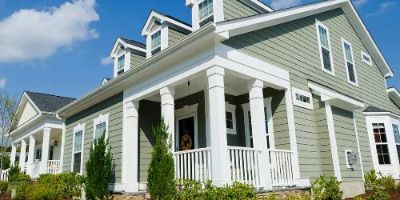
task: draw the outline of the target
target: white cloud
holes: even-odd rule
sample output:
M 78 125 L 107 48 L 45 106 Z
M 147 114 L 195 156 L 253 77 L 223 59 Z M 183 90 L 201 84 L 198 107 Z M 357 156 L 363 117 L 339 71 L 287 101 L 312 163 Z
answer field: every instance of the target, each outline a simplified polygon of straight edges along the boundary
M 5 88 L 7 80 L 6 78 L 0 78 L 0 89 L 1 89 Z
M 302 3 L 302 0 L 272 0 L 271 3 L 271 7 L 275 9 L 282 9 L 291 7 L 299 5 Z
M 108 56 L 106 57 L 101 58 L 101 64 L 104 65 L 109 65 L 113 63 L 113 60 Z
M 24 62 L 37 59 L 44 59 L 55 53 L 58 49 L 72 46 L 78 42 L 92 39 L 98 37 L 98 33 L 90 27 L 91 23 L 99 20 L 99 16 L 95 10 L 95 0 L 74 0 L 71 2 L 67 2 L 57 7 L 53 7 L 41 10 L 27 9 L 22 9 L 14 13 L 0 21 L 0 62 L 9 63 Z
M 392 1 L 390 1 L 381 3 L 380 2 L 379 9 L 375 12 L 367 14 L 367 17 L 371 17 L 380 15 L 386 13 L 387 10 L 396 5 L 396 2 Z
M 368 0 L 353 0 L 354 5 L 356 6 L 360 6 L 368 2 Z

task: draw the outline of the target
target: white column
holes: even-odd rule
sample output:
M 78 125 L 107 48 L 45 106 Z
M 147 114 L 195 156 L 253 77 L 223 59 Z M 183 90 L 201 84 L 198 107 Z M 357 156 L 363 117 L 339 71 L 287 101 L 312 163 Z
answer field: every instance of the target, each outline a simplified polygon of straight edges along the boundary
M 138 174 L 138 148 L 139 142 L 138 144 L 139 126 L 138 122 L 139 114 L 139 102 L 135 101 L 124 102 L 124 127 L 122 139 L 123 143 L 122 175 L 124 188 L 124 191 L 130 193 L 134 192 L 138 192 L 138 178 L 137 180 Z
M 31 175 L 32 177 L 33 170 L 33 166 L 35 158 L 35 139 L 31 134 L 29 141 L 28 159 L 28 163 L 27 168 L 28 175 Z
M 23 138 L 21 141 L 21 142 L 20 159 L 19 157 L 20 161 L 19 162 L 19 166 L 21 170 L 25 170 L 25 166 L 23 166 L 27 163 L 25 163 L 26 157 L 26 150 L 27 144 L 25 140 Z
M 50 134 L 51 128 L 44 128 L 43 131 L 43 135 L 42 150 L 42 154 L 40 168 L 40 174 L 42 174 L 47 173 L 47 169 L 49 153 L 50 143 Z
M 220 67 L 213 67 L 207 70 L 208 81 L 209 107 L 210 134 L 211 154 L 212 171 L 212 175 L 213 183 L 218 186 L 222 186 L 230 182 L 229 157 L 227 147 L 226 119 L 224 81 L 224 69 Z
M 334 173 L 336 178 L 340 181 L 341 181 L 341 174 L 340 167 L 339 158 L 336 140 L 334 123 L 333 119 L 333 115 L 331 105 L 327 100 L 325 103 L 326 116 L 328 129 L 330 142 L 330 147 L 333 164 Z
M 61 173 L 63 171 L 64 157 L 65 146 L 64 143 L 65 145 L 65 140 L 66 128 L 65 124 L 63 124 L 62 133 L 61 139 L 61 143 L 58 145 L 61 145 L 60 158 L 60 165 L 59 172 Z
M 174 96 L 175 92 L 173 88 L 169 87 L 165 87 L 160 90 L 161 100 L 161 115 L 164 121 L 168 128 L 168 132 L 170 136 L 170 139 L 172 151 L 174 151 L 176 147 L 175 146 L 175 113 Z
M 249 83 L 249 100 L 251 119 L 251 124 L 253 136 L 254 149 L 262 151 L 261 158 L 259 161 L 261 169 L 260 172 L 260 178 L 261 176 L 260 183 L 261 187 L 265 187 L 267 189 L 272 189 L 271 179 L 269 171 L 270 171 L 269 155 L 267 152 L 267 143 L 266 134 L 267 132 L 265 124 L 264 102 L 263 89 L 263 82 L 259 80 L 254 80 Z
M 289 132 L 290 148 L 293 153 L 292 156 L 292 165 L 294 180 L 298 182 L 296 183 L 300 186 L 309 186 L 309 181 L 304 182 L 300 183 L 300 168 L 298 158 L 298 153 L 297 142 L 295 124 L 294 113 L 292 97 L 292 92 L 290 86 L 285 92 L 285 100 L 287 116 L 288 126 Z
M 14 166 L 16 157 L 16 145 L 15 144 L 11 144 L 11 156 L 10 154 L 11 158 L 10 156 L 11 165 Z

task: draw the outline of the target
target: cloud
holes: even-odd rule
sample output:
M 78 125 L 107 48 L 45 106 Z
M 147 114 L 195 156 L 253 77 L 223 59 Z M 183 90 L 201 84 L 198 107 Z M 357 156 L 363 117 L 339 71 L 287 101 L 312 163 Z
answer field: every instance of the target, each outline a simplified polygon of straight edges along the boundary
M 388 1 L 388 2 L 381 3 L 379 4 L 379 8 L 376 12 L 370 13 L 365 16 L 370 17 L 371 17 L 380 15 L 386 13 L 386 11 L 396 5 L 396 2 L 392 1 Z
M 4 89 L 6 85 L 7 79 L 5 78 L 0 78 L 0 89 Z
M 42 10 L 26 9 L 22 9 L 17 11 L 0 21 L 0 63 L 14 63 L 25 62 L 38 59 L 44 59 L 50 56 L 56 52 L 61 48 L 68 48 L 80 41 L 83 41 L 99 37 L 97 31 L 89 26 L 91 23 L 99 20 L 99 16 L 95 10 L 95 0 L 72 0 L 72 2 L 67 2 L 57 7 L 47 8 Z
M 355 6 L 359 6 L 363 5 L 369 1 L 370 0 L 353 0 L 353 2 Z
M 283 9 L 299 5 L 302 3 L 302 0 L 272 0 L 271 3 L 271 7 L 275 9 Z
M 101 65 L 109 65 L 113 63 L 113 60 L 108 56 L 106 57 L 101 58 Z

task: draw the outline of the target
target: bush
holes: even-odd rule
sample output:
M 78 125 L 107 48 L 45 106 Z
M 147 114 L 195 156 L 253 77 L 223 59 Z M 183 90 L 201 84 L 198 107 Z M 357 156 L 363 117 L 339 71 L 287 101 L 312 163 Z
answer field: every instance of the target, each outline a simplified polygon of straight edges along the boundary
M 105 131 L 101 137 L 95 140 L 90 150 L 88 161 L 86 163 L 86 172 L 87 174 L 85 178 L 85 187 L 86 195 L 88 199 L 107 199 L 109 194 L 109 183 L 112 173 L 112 159 L 111 150 L 108 144 L 108 140 L 105 139 Z
M 11 183 L 29 182 L 31 181 L 30 176 L 25 174 L 21 172 L 19 166 L 17 165 L 13 165 L 15 166 L 11 166 L 8 171 L 9 175 L 8 181 Z
M 170 150 L 170 144 L 168 141 L 169 136 L 167 131 L 167 127 L 163 121 L 157 126 L 153 128 L 153 133 L 155 136 L 155 144 L 153 147 L 152 156 L 149 168 L 148 169 L 148 179 L 147 177 L 148 185 L 148 190 L 152 199 L 158 200 L 161 199 L 165 200 L 171 199 L 175 196 L 175 192 L 174 167 L 174 162 L 172 154 Z
M 82 177 L 71 172 L 67 172 L 55 175 L 51 174 L 42 174 L 38 179 L 38 184 L 43 186 L 56 195 L 54 199 L 71 199 L 75 197 L 79 197 L 81 196 L 81 192 L 82 182 L 83 182 Z
M 389 198 L 388 192 L 393 192 L 396 190 L 396 186 L 395 181 L 392 176 L 384 176 L 380 173 L 378 174 L 373 170 L 364 175 L 365 181 L 365 187 L 366 191 L 371 193 L 365 198 L 368 200 L 385 200 Z
M 10 160 L 10 156 L 6 155 L 4 155 L 1 160 L 1 169 L 5 170 L 9 168 L 10 168 L 11 161 Z
M 340 182 L 335 178 L 337 177 L 331 177 L 328 179 L 323 175 L 312 184 L 311 193 L 311 198 L 317 200 L 341 200 L 343 195 L 343 191 L 341 191 L 340 186 Z
M 6 181 L 0 181 L 0 192 L 2 193 L 7 191 L 8 187 L 8 182 Z

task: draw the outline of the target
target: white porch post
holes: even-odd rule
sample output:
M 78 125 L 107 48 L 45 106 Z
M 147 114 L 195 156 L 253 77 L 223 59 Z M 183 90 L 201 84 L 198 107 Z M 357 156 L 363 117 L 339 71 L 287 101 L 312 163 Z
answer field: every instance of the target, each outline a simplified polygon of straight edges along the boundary
M 43 135 L 42 150 L 42 154 L 40 168 L 40 174 L 42 174 L 47 173 L 47 169 L 49 153 L 50 143 L 50 134 L 51 128 L 44 128 L 43 131 Z
M 138 144 L 139 146 L 138 139 L 138 134 L 139 126 L 138 122 L 139 114 L 139 102 L 135 101 L 124 102 L 124 116 L 125 114 L 123 125 L 124 123 L 123 140 L 123 149 L 122 170 L 124 190 L 126 192 L 132 193 L 133 192 L 138 192 L 138 178 L 137 180 L 138 172 Z
M 34 154 L 35 146 L 35 138 L 31 135 L 29 139 L 29 143 L 28 158 L 28 165 L 27 169 L 28 173 L 27 174 L 32 176 L 33 170 L 33 166 L 35 158 L 34 159 L 35 153 Z
M 174 152 L 176 147 L 175 146 L 175 112 L 174 95 L 175 93 L 174 88 L 169 87 L 165 87 L 160 90 L 161 100 L 161 115 L 164 121 L 164 122 L 168 127 L 168 132 L 170 136 L 170 137 L 172 152 Z
M 254 80 L 249 83 L 249 96 L 250 112 L 252 120 L 251 121 L 251 125 L 252 129 L 253 137 L 254 148 L 257 150 L 262 151 L 261 158 L 259 161 L 261 169 L 260 172 L 260 186 L 268 189 L 272 189 L 271 179 L 269 171 L 270 171 L 269 155 L 267 152 L 267 145 L 266 132 L 267 134 L 265 123 L 264 103 L 263 88 L 263 82 L 259 80 Z
M 27 163 L 25 163 L 26 157 L 26 150 L 27 144 L 25 140 L 23 138 L 21 141 L 21 146 L 20 157 L 19 166 L 21 170 L 25 170 L 26 168 L 25 164 Z
M 325 101 L 325 105 L 326 117 L 329 135 L 330 143 L 330 147 L 333 164 L 334 173 L 336 178 L 340 181 L 341 181 L 341 172 L 340 167 L 339 158 L 336 140 L 334 123 L 333 119 L 333 115 L 331 105 L 328 101 Z
M 11 160 L 11 165 L 14 166 L 16 157 L 16 145 L 15 144 L 11 144 L 11 153 L 10 157 L 11 155 L 10 162 Z
M 226 121 L 225 99 L 224 82 L 224 69 L 216 66 L 211 68 L 207 70 L 208 81 L 209 107 L 210 136 L 211 152 L 212 174 L 213 183 L 218 186 L 222 186 L 230 182 L 229 158 L 227 146 Z

